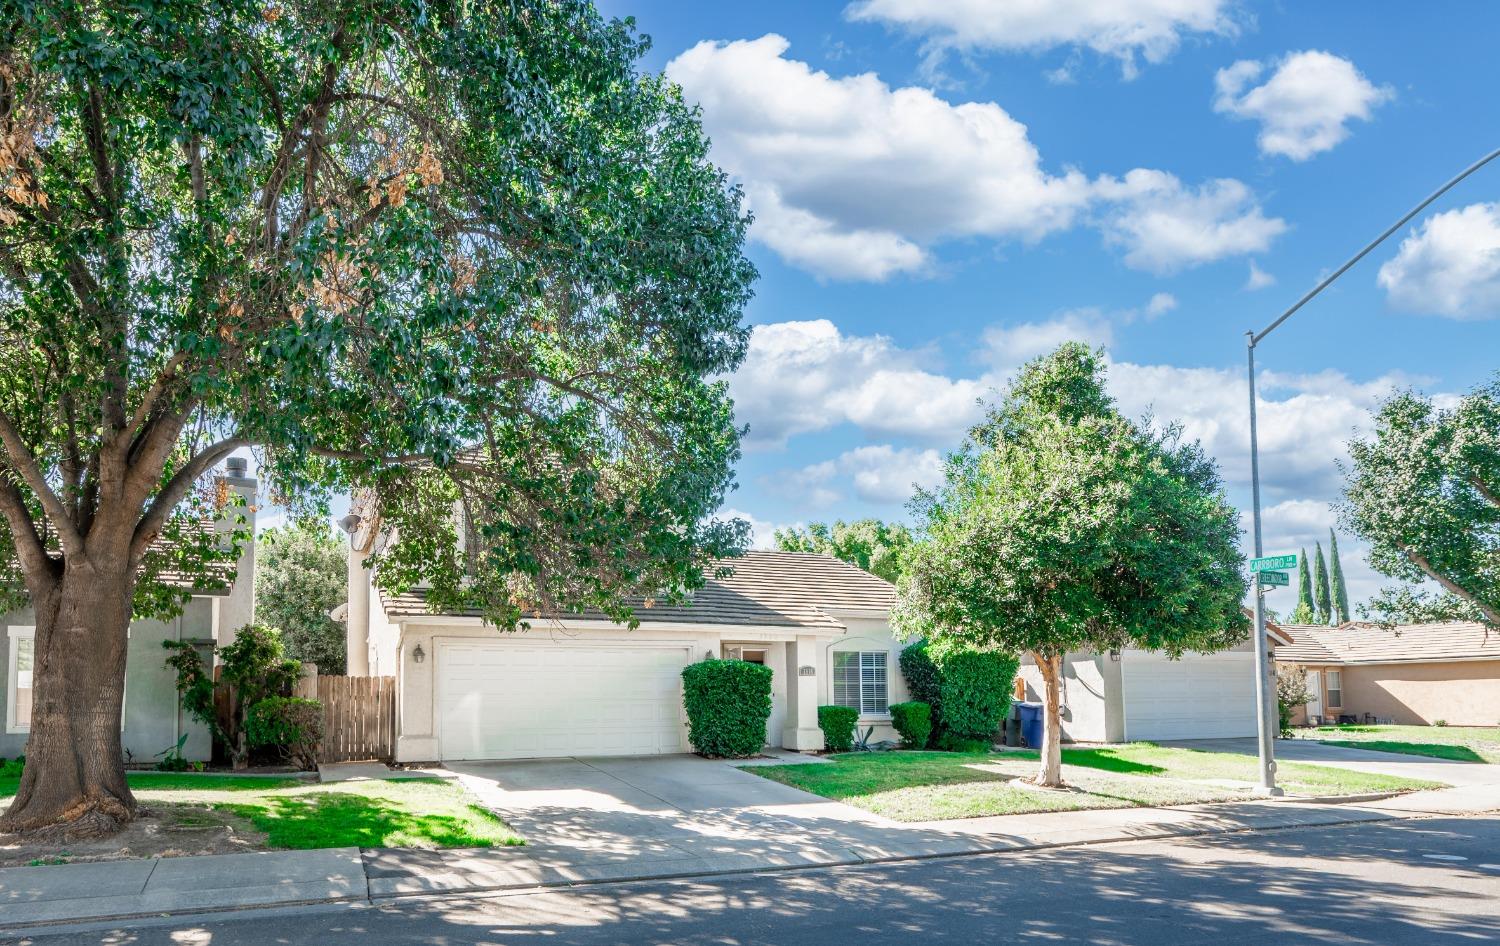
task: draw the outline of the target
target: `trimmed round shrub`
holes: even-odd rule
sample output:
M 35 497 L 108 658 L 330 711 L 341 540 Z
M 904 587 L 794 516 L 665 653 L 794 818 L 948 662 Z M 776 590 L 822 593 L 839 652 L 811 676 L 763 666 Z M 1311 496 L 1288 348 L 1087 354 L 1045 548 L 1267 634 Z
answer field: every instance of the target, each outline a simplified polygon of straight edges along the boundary
M 247 742 L 254 747 L 273 747 L 278 749 L 287 760 L 305 770 L 315 769 L 317 764 L 317 751 L 323 737 L 323 707 L 320 701 L 300 698 L 270 697 L 254 704 L 248 711 L 245 731 Z
M 1019 665 L 1018 658 L 1008 654 L 976 650 L 965 647 L 941 647 L 932 649 L 931 656 L 941 675 L 941 693 L 944 729 L 959 738 L 992 741 L 1010 707 L 1013 681 Z
M 901 735 L 904 744 L 907 748 L 920 749 L 927 746 L 932 729 L 930 705 L 919 700 L 889 705 L 893 728 Z
M 834 705 L 818 706 L 818 722 L 825 738 L 825 750 L 832 753 L 848 752 L 852 749 L 855 727 L 858 721 L 859 711 L 850 707 Z
M 683 670 L 684 702 L 689 722 L 689 739 L 697 754 L 712 758 L 742 758 L 757 755 L 766 744 L 766 728 L 772 707 L 772 670 L 767 666 L 736 660 L 711 659 L 690 665 Z

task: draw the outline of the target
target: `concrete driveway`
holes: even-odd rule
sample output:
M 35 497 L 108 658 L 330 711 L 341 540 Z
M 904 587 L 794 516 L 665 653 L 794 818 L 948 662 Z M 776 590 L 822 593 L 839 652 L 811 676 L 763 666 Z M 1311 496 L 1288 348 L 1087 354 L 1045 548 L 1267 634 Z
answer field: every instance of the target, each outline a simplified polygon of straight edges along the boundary
M 1457 787 L 1480 786 L 1500 786 L 1500 765 L 1444 760 L 1404 754 L 1331 746 L 1312 740 L 1276 740 L 1275 753 L 1277 760 L 1303 762 L 1369 772 L 1436 781 Z M 1250 738 L 1191 740 L 1162 743 L 1176 747 L 1240 753 L 1253 756 L 1258 754 L 1257 740 Z
M 852 848 L 877 856 L 899 838 L 902 852 L 921 835 L 865 811 L 752 775 L 724 762 L 687 755 L 583 758 L 498 762 L 449 763 L 448 767 L 485 805 L 502 814 L 528 841 L 528 853 L 551 849 L 574 863 L 605 863 L 643 859 L 686 860 L 751 856 L 777 864 L 822 863 L 844 859 Z M 942 835 L 931 832 L 931 853 L 946 851 Z

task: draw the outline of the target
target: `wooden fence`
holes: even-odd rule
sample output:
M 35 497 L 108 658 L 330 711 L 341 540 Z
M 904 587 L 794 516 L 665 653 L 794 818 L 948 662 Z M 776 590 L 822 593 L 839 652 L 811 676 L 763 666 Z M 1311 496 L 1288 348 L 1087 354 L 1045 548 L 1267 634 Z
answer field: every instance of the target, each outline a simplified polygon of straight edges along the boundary
M 395 740 L 395 677 L 355 677 L 318 675 L 316 679 L 316 698 L 323 703 L 324 737 L 318 755 L 319 761 L 328 763 L 367 760 L 389 761 L 393 757 Z

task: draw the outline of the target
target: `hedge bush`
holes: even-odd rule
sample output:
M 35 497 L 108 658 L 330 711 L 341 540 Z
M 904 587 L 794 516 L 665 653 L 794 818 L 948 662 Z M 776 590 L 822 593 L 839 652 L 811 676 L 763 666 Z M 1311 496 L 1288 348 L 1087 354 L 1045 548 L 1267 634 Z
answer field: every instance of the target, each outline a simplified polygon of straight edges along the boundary
M 824 735 L 826 751 L 834 753 L 851 751 L 853 744 L 854 730 L 858 720 L 859 712 L 853 708 L 835 705 L 818 706 L 818 724 Z
M 974 751 L 974 747 L 991 745 L 1009 709 L 1013 682 L 1020 663 L 1015 656 L 954 645 L 929 645 L 924 641 L 905 647 L 900 657 L 900 665 L 913 699 L 930 704 L 931 732 L 928 745 L 947 751 Z
M 766 728 L 772 707 L 772 670 L 767 666 L 736 660 L 711 659 L 690 665 L 683 670 L 684 702 L 689 721 L 689 739 L 697 754 L 712 758 L 742 758 L 758 754 L 766 743 Z
M 320 701 L 300 698 L 270 697 L 251 706 L 246 717 L 245 731 L 247 742 L 254 747 L 273 747 L 279 749 L 285 758 L 305 770 L 315 769 L 317 764 L 317 751 L 323 737 L 323 707 Z
M 941 679 L 939 671 L 929 655 L 926 642 L 919 641 L 904 648 L 899 657 L 899 665 L 913 701 L 927 703 L 930 709 L 930 727 L 927 745 L 934 746 L 942 728 L 941 695 Z
M 903 743 L 907 748 L 920 749 L 927 746 L 932 729 L 930 705 L 920 700 L 902 703 L 892 704 L 889 708 L 893 727 L 902 737 Z

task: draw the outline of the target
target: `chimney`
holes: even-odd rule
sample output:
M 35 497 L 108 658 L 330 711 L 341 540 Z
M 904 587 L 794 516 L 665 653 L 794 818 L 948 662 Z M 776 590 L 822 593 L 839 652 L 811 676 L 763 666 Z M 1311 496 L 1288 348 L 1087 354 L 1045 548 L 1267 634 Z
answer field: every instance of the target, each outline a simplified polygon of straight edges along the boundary
M 255 532 L 258 497 L 258 480 L 248 475 L 248 462 L 245 457 L 233 456 L 226 459 L 219 481 L 244 498 L 245 506 L 232 510 L 235 514 L 244 516 L 251 536 L 242 546 L 229 595 L 215 600 L 219 617 L 218 628 L 218 641 L 221 647 L 233 643 L 238 629 L 255 621 L 254 590 L 255 560 Z M 216 526 L 221 531 L 230 531 L 236 526 L 232 519 L 224 518 Z
M 372 589 L 370 569 L 366 567 L 372 536 L 358 510 L 359 504 L 357 500 L 354 507 L 338 524 L 350 537 L 346 575 L 348 593 L 346 615 L 346 672 L 349 677 L 370 675 L 369 636 Z

